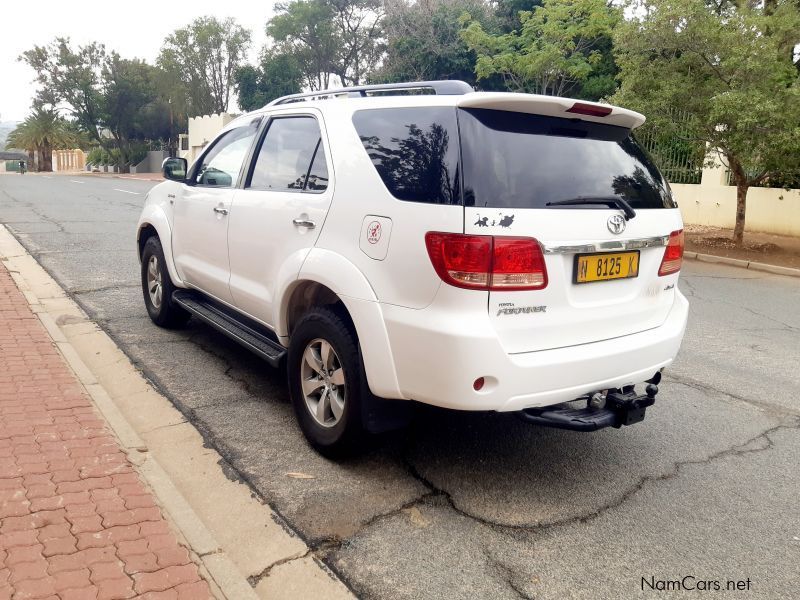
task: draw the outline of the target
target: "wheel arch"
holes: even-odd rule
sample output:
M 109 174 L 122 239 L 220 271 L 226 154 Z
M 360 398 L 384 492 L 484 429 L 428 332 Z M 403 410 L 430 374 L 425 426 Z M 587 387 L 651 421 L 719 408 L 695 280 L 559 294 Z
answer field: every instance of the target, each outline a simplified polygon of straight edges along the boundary
M 313 249 L 305 260 L 296 279 L 286 286 L 282 296 L 276 321 L 278 334 L 287 345 L 293 329 L 305 313 L 316 306 L 336 306 L 352 324 L 358 340 L 370 389 L 376 396 L 384 398 L 404 398 L 399 389 L 389 338 L 380 304 L 366 278 L 354 264 L 339 255 L 329 251 Z
M 137 255 L 140 261 L 147 240 L 155 236 L 160 240 L 170 276 L 174 285 L 184 288 L 184 284 L 175 267 L 171 239 L 171 228 L 166 216 L 160 207 L 153 205 L 146 205 L 137 227 Z

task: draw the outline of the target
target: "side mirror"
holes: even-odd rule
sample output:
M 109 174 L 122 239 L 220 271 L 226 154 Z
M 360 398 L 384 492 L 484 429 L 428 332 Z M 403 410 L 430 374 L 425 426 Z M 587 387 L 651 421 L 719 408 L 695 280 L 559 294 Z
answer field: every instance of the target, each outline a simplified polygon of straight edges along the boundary
M 169 157 L 164 160 L 162 164 L 162 172 L 165 179 L 182 182 L 186 180 L 188 164 L 185 158 Z

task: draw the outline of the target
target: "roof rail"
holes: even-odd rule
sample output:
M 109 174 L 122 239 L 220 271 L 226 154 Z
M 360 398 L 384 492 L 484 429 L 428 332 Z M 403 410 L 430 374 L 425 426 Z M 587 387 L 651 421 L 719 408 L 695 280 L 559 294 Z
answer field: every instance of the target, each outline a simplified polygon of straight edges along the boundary
M 348 87 L 294 94 L 281 97 L 270 102 L 265 106 L 271 106 L 306 101 L 316 98 L 320 99 L 339 96 L 356 97 L 367 97 L 370 93 L 381 92 L 390 92 L 401 90 L 432 89 L 436 95 L 461 95 L 475 91 L 470 85 L 460 80 L 439 80 L 434 81 L 410 82 L 368 85 Z

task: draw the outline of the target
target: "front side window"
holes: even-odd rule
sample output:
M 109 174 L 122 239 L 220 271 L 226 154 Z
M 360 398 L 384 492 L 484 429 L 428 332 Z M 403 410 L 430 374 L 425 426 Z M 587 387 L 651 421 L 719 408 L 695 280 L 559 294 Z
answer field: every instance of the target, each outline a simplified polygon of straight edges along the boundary
M 236 183 L 243 163 L 257 131 L 259 121 L 255 121 L 248 125 L 232 129 L 225 133 L 204 156 L 201 164 L 194 173 L 194 180 L 197 185 L 213 187 L 231 187 Z
M 364 110 L 354 113 L 353 120 L 356 130 L 375 168 L 389 191 L 395 198 L 408 201 L 441 204 L 460 204 L 460 195 L 458 189 L 458 165 L 459 143 L 455 109 L 451 107 L 420 107 Z
M 314 117 L 284 117 L 273 119 L 262 142 L 247 188 L 271 191 L 322 191 L 327 188 L 328 174 L 319 125 Z

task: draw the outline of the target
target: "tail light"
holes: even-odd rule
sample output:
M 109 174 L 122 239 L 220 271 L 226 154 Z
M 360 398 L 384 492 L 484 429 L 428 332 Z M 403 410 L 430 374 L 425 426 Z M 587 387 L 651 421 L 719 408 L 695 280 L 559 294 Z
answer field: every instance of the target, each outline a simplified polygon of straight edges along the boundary
M 677 272 L 681 269 L 684 250 L 684 234 L 683 230 L 680 230 L 671 232 L 658 273 L 659 276 L 665 276 Z
M 444 282 L 460 288 L 498 291 L 503 290 L 533 290 L 545 288 L 548 281 L 544 258 L 538 241 L 533 238 L 471 235 L 435 232 L 428 232 L 425 239 L 428 252 L 435 270 Z

